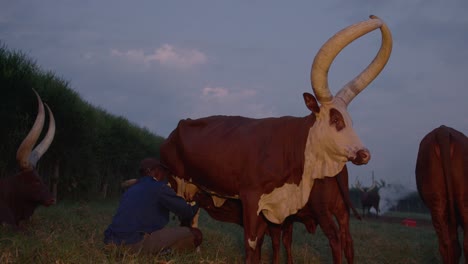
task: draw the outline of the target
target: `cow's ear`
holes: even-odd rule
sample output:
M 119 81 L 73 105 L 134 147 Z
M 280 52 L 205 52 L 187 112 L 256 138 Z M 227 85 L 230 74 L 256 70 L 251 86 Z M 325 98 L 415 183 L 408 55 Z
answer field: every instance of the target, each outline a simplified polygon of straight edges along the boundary
M 320 112 L 320 108 L 316 99 L 312 94 L 308 93 L 303 93 L 303 95 L 304 101 L 308 109 L 313 112 L 317 114 Z

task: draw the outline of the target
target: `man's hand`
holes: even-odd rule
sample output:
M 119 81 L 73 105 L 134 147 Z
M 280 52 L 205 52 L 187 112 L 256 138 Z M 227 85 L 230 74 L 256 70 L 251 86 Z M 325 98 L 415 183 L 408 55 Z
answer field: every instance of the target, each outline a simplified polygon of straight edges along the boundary
M 180 226 L 185 226 L 190 227 L 192 226 L 193 218 L 196 216 L 199 209 L 199 205 L 195 201 L 191 201 L 193 202 L 187 203 L 190 205 L 192 213 L 192 217 L 189 219 L 181 219 L 179 216 Z
M 193 215 L 194 217 L 196 213 L 197 213 L 199 209 L 199 204 L 194 201 L 193 201 L 190 203 L 192 208 Z

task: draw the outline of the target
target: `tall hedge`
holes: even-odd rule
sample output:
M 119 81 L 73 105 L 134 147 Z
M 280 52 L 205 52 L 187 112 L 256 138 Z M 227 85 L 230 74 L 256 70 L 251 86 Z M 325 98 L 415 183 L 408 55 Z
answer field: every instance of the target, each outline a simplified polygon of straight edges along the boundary
M 0 177 L 4 177 L 14 174 L 17 170 L 15 157 L 17 148 L 32 126 L 37 113 L 37 102 L 32 87 L 39 93 L 43 101 L 49 105 L 53 112 L 56 122 L 56 134 L 53 142 L 49 149 L 38 163 L 38 169 L 44 180 L 52 186 L 56 185 L 58 199 L 89 199 L 99 195 L 114 196 L 119 194 L 121 181 L 126 178 L 135 177 L 139 161 L 143 158 L 149 156 L 159 156 L 159 147 L 164 139 L 143 128 L 139 127 L 123 117 L 113 115 L 83 100 L 78 93 L 71 89 L 68 82 L 58 77 L 52 72 L 45 72 L 36 63 L 21 52 L 8 49 L 4 44 L 0 43 L 0 119 L 2 123 L 0 127 Z M 48 116 L 44 127 L 47 128 Z

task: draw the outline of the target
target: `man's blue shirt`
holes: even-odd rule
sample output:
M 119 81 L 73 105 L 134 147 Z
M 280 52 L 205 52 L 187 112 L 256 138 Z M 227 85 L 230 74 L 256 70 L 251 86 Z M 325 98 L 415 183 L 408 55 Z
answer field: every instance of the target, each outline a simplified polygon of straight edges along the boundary
M 139 242 L 143 237 L 145 233 L 151 233 L 164 227 L 169 221 L 169 211 L 173 212 L 183 220 L 188 220 L 192 218 L 196 212 L 195 208 L 187 204 L 185 200 L 177 195 L 165 182 L 156 180 L 148 175 L 139 179 L 137 183 L 129 188 L 123 195 L 120 202 L 119 207 L 113 218 L 112 222 L 104 233 L 104 243 L 127 244 L 133 244 Z

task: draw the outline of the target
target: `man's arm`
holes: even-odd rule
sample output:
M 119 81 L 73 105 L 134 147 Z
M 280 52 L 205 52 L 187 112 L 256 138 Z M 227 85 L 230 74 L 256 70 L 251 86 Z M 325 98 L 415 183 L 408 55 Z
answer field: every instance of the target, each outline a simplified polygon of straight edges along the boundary
M 165 185 L 160 188 L 160 203 L 170 211 L 176 214 L 182 220 L 191 220 L 198 210 L 199 205 L 195 204 L 194 206 L 190 205 L 181 197 L 176 194 L 173 189 Z

